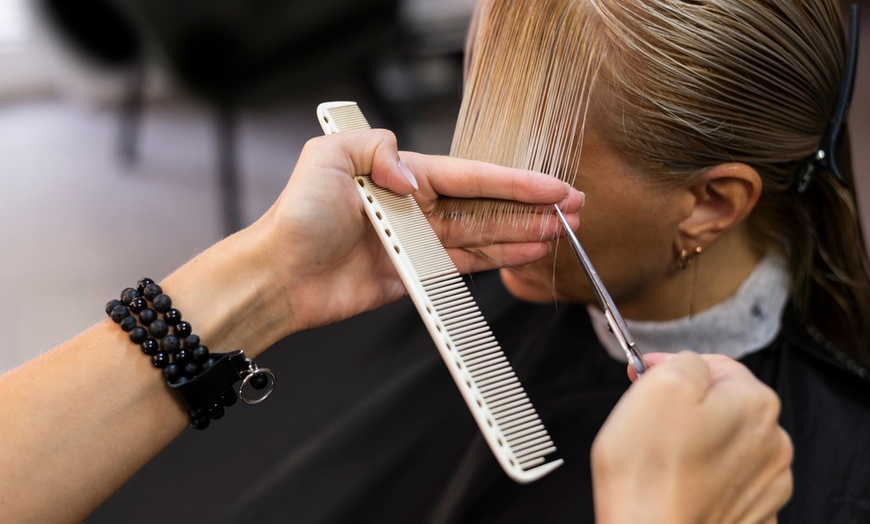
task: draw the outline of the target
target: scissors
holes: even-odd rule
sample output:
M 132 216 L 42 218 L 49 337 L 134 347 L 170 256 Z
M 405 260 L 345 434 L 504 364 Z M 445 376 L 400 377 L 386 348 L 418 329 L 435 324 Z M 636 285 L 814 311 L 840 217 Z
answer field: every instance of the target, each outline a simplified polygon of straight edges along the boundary
M 645 372 L 647 367 L 642 355 L 637 349 L 633 338 L 628 330 L 624 320 L 618 311 L 610 295 L 604 286 L 583 248 L 559 207 L 556 204 L 555 208 L 560 221 L 568 236 L 569 241 L 574 252 L 580 262 L 585 273 L 596 295 L 599 304 L 602 309 L 611 332 L 615 335 L 627 358 L 628 362 L 638 376 Z

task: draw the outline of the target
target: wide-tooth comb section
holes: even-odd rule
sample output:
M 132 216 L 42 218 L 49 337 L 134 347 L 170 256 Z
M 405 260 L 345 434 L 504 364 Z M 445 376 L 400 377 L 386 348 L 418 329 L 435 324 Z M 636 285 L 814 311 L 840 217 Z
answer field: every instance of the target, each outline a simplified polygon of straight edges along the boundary
M 401 277 L 420 315 L 486 440 L 503 469 L 516 481 L 526 483 L 538 479 L 562 464 L 562 459 L 546 460 L 556 449 L 537 413 L 457 269 L 413 197 L 398 195 L 373 183 L 370 176 L 356 176 L 356 182 L 367 213 Z M 354 102 L 332 102 L 319 105 L 316 113 L 326 134 L 370 127 Z

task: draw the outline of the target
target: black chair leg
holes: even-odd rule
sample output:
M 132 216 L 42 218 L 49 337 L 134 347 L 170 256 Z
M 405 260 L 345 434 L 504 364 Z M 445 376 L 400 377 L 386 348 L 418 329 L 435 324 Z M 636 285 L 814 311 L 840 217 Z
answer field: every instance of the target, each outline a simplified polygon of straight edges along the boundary
M 137 63 L 133 70 L 128 91 L 124 99 L 121 103 L 120 110 L 119 149 L 120 156 L 125 165 L 130 166 L 134 165 L 138 159 L 138 138 L 141 121 L 143 99 L 144 67 L 142 63 Z
M 226 103 L 217 107 L 217 125 L 218 167 L 219 187 L 223 219 L 224 234 L 227 236 L 239 230 L 242 225 L 241 221 L 240 204 L 236 150 L 236 113 L 234 108 Z

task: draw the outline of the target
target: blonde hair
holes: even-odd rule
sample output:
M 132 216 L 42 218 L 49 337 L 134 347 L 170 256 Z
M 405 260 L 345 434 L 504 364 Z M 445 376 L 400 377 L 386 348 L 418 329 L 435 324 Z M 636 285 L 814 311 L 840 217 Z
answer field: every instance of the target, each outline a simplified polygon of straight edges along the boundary
M 682 184 L 709 167 L 730 161 L 751 165 L 763 179 L 763 195 L 748 221 L 758 249 L 779 251 L 787 257 L 793 278 L 791 297 L 801 316 L 864 365 L 870 364 L 870 275 L 854 192 L 840 187 L 829 173 L 819 172 L 805 194 L 793 190 L 798 165 L 818 149 L 837 97 L 847 52 L 837 0 L 493 0 L 479 4 L 468 47 L 466 87 L 451 154 L 542 171 L 571 182 L 576 173 L 586 124 L 594 121 L 596 133 L 633 165 L 664 184 Z M 502 204 L 460 208 L 470 216 L 511 211 Z M 839 164 L 852 177 L 846 134 Z

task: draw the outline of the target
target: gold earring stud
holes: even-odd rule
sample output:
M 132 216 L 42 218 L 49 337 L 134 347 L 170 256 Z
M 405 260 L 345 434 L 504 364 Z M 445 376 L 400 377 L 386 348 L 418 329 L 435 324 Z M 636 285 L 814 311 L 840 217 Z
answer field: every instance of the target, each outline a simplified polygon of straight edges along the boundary
M 682 249 L 679 253 L 677 257 L 676 264 L 678 269 L 683 270 L 687 268 L 690 261 L 695 257 L 701 254 L 703 250 L 701 246 L 697 246 L 694 250 L 690 251 L 686 249 Z

